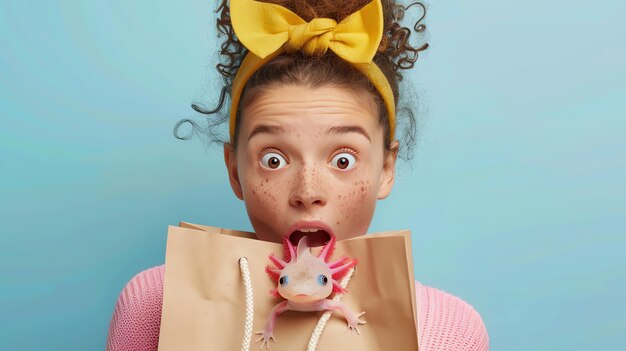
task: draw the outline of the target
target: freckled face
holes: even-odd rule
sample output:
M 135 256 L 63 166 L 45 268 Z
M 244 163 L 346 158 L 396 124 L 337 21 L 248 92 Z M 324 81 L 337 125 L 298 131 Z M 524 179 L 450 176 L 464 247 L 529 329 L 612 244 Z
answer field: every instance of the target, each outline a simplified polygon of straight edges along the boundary
M 237 195 L 244 200 L 251 223 L 258 237 L 262 240 L 280 242 L 290 226 L 298 221 L 321 221 L 330 226 L 338 240 L 349 238 L 365 234 L 373 217 L 376 201 L 387 196 L 393 183 L 393 170 L 395 166 L 395 153 L 390 158 L 384 151 L 383 128 L 378 124 L 375 104 L 368 96 L 360 96 L 343 88 L 325 87 L 315 89 L 299 86 L 290 85 L 261 90 L 243 110 L 235 159 L 227 160 L 233 189 Z

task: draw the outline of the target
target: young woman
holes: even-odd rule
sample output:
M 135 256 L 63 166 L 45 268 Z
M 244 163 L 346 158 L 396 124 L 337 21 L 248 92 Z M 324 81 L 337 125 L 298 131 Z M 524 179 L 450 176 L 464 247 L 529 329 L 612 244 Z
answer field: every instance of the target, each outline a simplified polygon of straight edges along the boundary
M 221 4 L 217 28 L 227 37 L 220 50 L 224 61 L 216 66 L 225 79 L 218 110 L 207 112 L 211 128 L 229 120 L 229 138 L 224 143 L 224 158 L 233 194 L 245 202 L 248 215 L 258 239 L 280 242 L 285 235 L 294 243 L 305 234 L 313 246 L 323 245 L 332 235 L 340 240 L 366 234 L 374 213 L 376 202 L 388 196 L 393 188 L 397 155 L 410 157 L 415 125 L 409 105 L 402 116 L 398 111 L 400 70 L 413 67 L 418 52 L 427 47 L 415 48 L 408 43 L 409 29 L 399 25 L 405 9 L 390 0 L 353 0 L 339 2 L 335 0 L 273 0 L 271 4 L 248 0 L 231 0 L 230 9 L 225 2 Z M 488 336 L 480 316 L 470 305 L 452 295 L 416 282 L 418 314 L 418 337 L 420 350 L 488 350 Z M 120 295 L 112 318 L 107 346 L 107 350 L 157 350 L 163 290 L 164 265 L 140 273 L 129 282 Z M 216 117 L 224 106 L 225 96 L 230 94 L 231 105 L 227 116 Z M 399 141 L 396 119 L 406 120 Z

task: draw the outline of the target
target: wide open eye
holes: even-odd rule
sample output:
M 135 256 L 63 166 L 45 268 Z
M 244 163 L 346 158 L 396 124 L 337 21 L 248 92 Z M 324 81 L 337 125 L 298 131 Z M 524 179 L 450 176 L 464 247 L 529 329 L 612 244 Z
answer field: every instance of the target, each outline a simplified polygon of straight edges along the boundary
M 279 282 L 281 286 L 284 286 L 288 284 L 288 276 L 282 276 L 281 278 L 280 276 Z
M 356 160 L 355 156 L 349 153 L 344 152 L 336 155 L 335 155 L 331 161 L 331 165 L 336 168 L 343 170 L 347 170 L 353 168 L 356 164 Z
M 264 167 L 272 170 L 279 169 L 287 165 L 287 163 L 283 156 L 278 153 L 274 152 L 268 152 L 262 156 L 261 161 L 260 161 L 262 166 Z
M 321 274 L 318 277 L 318 283 L 323 286 L 327 285 L 328 281 L 328 279 L 325 275 Z

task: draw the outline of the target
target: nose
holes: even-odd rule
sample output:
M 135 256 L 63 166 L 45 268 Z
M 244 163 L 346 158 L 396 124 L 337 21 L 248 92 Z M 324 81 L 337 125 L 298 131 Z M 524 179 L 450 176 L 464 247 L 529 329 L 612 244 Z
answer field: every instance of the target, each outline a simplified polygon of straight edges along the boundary
M 327 195 L 322 186 L 322 176 L 319 170 L 312 167 L 302 167 L 302 169 L 294 175 L 294 184 L 289 201 L 291 206 L 304 208 L 308 208 L 314 206 L 324 206 L 327 202 Z

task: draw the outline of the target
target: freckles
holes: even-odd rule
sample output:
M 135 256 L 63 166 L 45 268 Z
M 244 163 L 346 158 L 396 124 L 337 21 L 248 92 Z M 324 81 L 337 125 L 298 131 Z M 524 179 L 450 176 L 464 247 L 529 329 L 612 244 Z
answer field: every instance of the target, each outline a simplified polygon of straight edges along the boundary
M 342 194 L 338 194 L 337 198 L 340 204 L 340 212 L 343 218 L 347 221 L 351 218 L 357 216 L 357 212 L 361 209 L 362 205 L 366 203 L 372 188 L 370 180 L 363 180 L 361 181 L 355 181 L 352 183 L 352 187 Z
M 278 218 L 277 209 L 278 208 L 277 203 L 276 197 L 272 190 L 272 188 L 269 184 L 269 178 L 265 178 L 253 185 L 251 192 L 253 196 L 255 201 L 259 206 L 260 211 L 264 213 L 268 220 L 275 222 Z
M 365 201 L 371 191 L 372 187 L 370 182 L 368 179 L 367 181 L 363 181 L 360 190 L 361 188 L 361 201 Z
M 359 189 L 359 191 L 357 195 L 356 195 L 361 203 L 364 201 L 367 195 L 366 190 L 365 181 L 360 181 L 357 186 Z
M 357 200 L 355 188 L 358 183 L 354 182 L 352 187 L 345 190 L 342 194 L 338 194 L 337 196 L 339 204 L 341 216 L 347 221 L 354 215 L 355 209 L 358 205 L 356 204 Z

